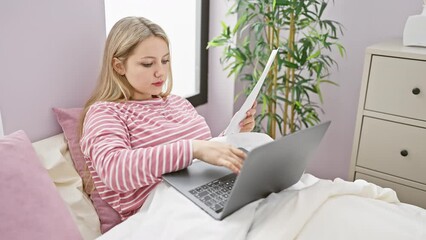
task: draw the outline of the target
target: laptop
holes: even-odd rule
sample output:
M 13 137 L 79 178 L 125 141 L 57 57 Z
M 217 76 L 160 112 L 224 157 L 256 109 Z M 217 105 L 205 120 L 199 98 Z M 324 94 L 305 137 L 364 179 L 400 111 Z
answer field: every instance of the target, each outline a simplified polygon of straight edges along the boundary
M 319 144 L 330 124 L 330 120 L 318 125 L 298 131 L 257 147 L 248 152 L 245 160 L 239 174 L 232 173 L 230 170 L 224 167 L 216 166 L 200 161 L 194 161 L 194 163 L 185 169 L 176 172 L 164 174 L 163 177 L 164 181 L 173 187 L 215 219 L 221 220 L 249 203 L 268 196 L 270 193 L 279 192 L 293 185 L 299 181 L 306 168 L 309 159 Z

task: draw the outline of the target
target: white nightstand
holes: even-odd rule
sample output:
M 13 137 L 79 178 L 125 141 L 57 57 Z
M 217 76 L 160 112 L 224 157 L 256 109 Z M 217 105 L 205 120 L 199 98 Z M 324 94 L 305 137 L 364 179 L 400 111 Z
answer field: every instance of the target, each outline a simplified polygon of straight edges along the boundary
M 383 187 L 390 187 L 396 191 L 401 202 L 405 202 L 426 208 L 426 48 L 410 47 L 403 47 L 401 39 L 385 42 L 370 46 L 366 50 L 363 77 L 361 87 L 359 104 L 355 130 L 349 179 L 364 179 Z

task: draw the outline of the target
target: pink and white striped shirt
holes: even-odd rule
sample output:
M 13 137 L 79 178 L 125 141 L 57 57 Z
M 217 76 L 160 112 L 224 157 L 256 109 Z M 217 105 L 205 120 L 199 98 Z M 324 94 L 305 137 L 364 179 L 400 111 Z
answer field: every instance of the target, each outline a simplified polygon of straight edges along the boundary
M 203 117 L 199 115 L 194 108 L 186 99 L 174 95 L 170 95 L 164 100 L 160 98 L 142 101 L 131 101 L 118 103 L 114 102 L 97 102 L 90 107 L 86 115 L 83 130 L 83 134 L 80 142 L 82 151 L 85 157 L 95 185 L 101 198 L 114 208 L 120 215 L 123 220 L 132 215 L 141 207 L 149 194 L 161 180 L 162 174 L 186 168 L 193 162 L 191 139 L 207 140 L 211 138 L 211 132 Z

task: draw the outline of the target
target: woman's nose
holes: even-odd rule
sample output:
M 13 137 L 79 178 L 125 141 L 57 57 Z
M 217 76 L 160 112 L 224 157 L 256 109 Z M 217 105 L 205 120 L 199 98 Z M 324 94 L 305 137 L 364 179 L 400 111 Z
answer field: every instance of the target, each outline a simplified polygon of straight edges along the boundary
M 154 77 L 159 78 L 163 75 L 161 73 L 159 70 L 155 71 L 154 76 Z
M 164 76 L 166 69 L 164 66 L 160 65 L 160 67 L 159 65 L 154 73 L 154 75 L 156 78 L 160 78 Z

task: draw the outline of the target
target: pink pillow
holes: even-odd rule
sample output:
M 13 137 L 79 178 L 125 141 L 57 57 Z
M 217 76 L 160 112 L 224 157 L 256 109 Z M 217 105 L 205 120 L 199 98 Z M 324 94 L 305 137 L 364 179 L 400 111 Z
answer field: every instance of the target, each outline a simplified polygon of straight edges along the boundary
M 36 154 L 30 141 L 24 131 L 20 130 L 7 136 L 0 138 L 0 183 L 1 195 L 0 200 L 1 212 L 0 231 L 2 239 L 83 239 L 66 205 L 59 194 L 47 171 L 42 165 Z
M 70 108 L 66 109 L 56 108 L 52 108 L 55 114 L 58 122 L 62 128 L 66 139 L 67 139 L 68 145 L 74 166 L 81 177 L 82 177 L 84 189 L 87 193 L 87 190 L 92 188 L 92 186 L 87 186 L 88 173 L 85 169 L 85 162 L 83 154 L 81 150 L 79 142 L 79 138 L 78 125 L 80 120 L 80 116 L 82 112 L 82 108 Z
M 79 134 L 78 132 L 80 117 L 82 113 L 82 108 L 52 108 L 67 140 L 72 159 L 75 167 L 78 173 L 83 180 L 83 184 L 86 193 L 90 196 L 99 218 L 101 226 L 101 233 L 104 233 L 116 225 L 121 222 L 121 218 L 117 211 L 116 211 L 107 203 L 101 199 L 96 189 L 95 188 L 92 192 L 86 191 L 92 188 L 87 182 L 89 172 L 85 168 L 85 160 L 79 142 Z

